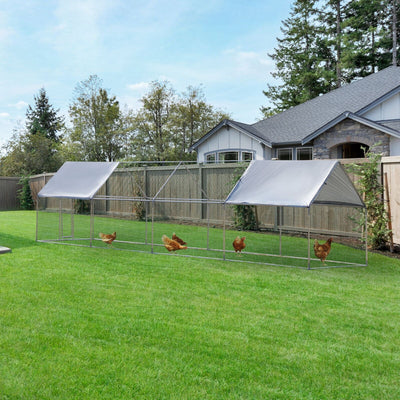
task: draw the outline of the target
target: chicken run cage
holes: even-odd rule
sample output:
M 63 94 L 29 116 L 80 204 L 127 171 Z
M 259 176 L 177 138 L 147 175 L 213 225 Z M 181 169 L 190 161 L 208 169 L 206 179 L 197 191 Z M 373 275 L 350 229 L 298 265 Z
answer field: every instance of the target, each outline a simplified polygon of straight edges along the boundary
M 152 163 L 116 162 L 66 162 L 52 178 L 37 192 L 36 211 L 36 241 L 68 245 L 210 259 L 310 269 L 337 267 L 367 266 L 368 260 L 366 226 L 360 227 L 351 218 L 365 212 L 365 207 L 352 182 L 339 162 L 334 160 L 317 160 L 313 161 L 253 161 L 243 166 L 224 164 L 205 165 L 183 162 L 159 165 Z M 257 231 L 238 231 L 233 224 L 234 212 L 239 207 L 247 207 L 255 216 Z M 333 237 L 332 249 L 324 264 L 314 255 L 313 244 L 316 238 L 321 244 L 329 237 Z M 187 249 L 169 253 L 162 241 L 162 235 L 172 238 L 173 232 L 185 241 Z M 237 236 L 246 238 L 244 251 L 235 253 L 233 242 Z M 110 234 L 116 231 L 116 239 L 110 244 L 102 242 L 100 233 Z

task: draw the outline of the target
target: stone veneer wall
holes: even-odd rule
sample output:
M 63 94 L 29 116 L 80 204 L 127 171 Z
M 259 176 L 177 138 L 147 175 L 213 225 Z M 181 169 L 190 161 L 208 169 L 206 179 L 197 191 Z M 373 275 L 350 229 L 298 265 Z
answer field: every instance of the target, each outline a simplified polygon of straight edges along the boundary
M 369 146 L 370 147 L 377 143 L 381 144 L 373 149 L 375 152 L 380 153 L 384 156 L 390 156 L 390 140 L 389 135 L 386 134 L 364 125 L 350 119 L 346 119 L 328 130 L 315 139 L 313 143 L 313 159 L 325 159 L 336 158 L 331 152 L 332 148 L 344 143 L 355 142 L 361 143 Z

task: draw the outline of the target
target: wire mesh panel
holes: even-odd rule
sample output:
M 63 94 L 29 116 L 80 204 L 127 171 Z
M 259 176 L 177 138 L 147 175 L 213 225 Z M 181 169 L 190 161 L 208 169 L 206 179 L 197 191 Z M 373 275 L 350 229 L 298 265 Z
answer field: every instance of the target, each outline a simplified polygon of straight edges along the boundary
M 234 228 L 234 206 L 224 204 L 224 199 L 234 185 L 235 170 L 229 167 L 220 166 L 211 173 L 205 173 L 206 167 L 181 163 L 173 166 L 151 166 L 139 167 L 126 164 L 114 171 L 92 200 L 48 198 L 40 198 L 37 207 L 37 240 L 116 250 L 124 250 L 190 257 L 197 257 L 291 267 L 312 268 L 366 265 L 366 252 L 361 249 L 364 242 L 362 229 L 350 218 L 358 215 L 353 207 L 312 206 L 309 210 L 304 208 L 261 206 L 252 206 L 259 231 L 244 232 Z M 323 259 L 314 252 L 314 241 L 318 240 L 318 245 L 324 245 L 329 237 L 333 239 L 327 254 Z M 166 244 L 175 236 L 183 240 L 182 248 L 172 249 Z M 243 238 L 245 246 L 239 252 L 233 241 Z

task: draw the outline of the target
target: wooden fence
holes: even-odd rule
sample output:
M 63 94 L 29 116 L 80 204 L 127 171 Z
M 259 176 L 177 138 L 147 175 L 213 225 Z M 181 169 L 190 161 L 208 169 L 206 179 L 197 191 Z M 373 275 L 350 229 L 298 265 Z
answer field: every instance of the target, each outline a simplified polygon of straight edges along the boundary
M 390 212 L 392 230 L 394 243 L 400 244 L 400 156 L 394 157 L 382 157 L 382 176 L 384 185 L 386 206 Z
M 0 177 L 0 210 L 4 211 L 5 210 L 10 210 L 19 209 L 18 192 L 20 188 L 19 182 L 21 178 L 15 177 Z

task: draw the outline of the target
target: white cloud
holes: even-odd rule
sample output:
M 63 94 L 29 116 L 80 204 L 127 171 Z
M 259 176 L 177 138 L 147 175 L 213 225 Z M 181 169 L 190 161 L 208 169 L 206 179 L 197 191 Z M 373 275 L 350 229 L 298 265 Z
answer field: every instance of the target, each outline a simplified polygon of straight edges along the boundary
M 22 100 L 21 100 L 14 104 L 12 104 L 9 106 L 15 108 L 19 110 L 26 108 L 28 105 L 28 103 Z
M 10 114 L 6 112 L 1 112 L 0 114 L 0 118 L 6 118 L 10 117 Z
M 272 61 L 268 58 L 266 52 L 244 51 L 231 49 L 224 51 L 224 55 L 230 60 L 230 64 L 235 74 L 244 75 L 248 78 L 258 79 L 260 78 L 264 80 L 268 72 L 272 70 L 274 65 Z
M 138 91 L 140 92 L 147 91 L 150 85 L 148 82 L 138 82 L 140 83 L 129 84 L 127 85 L 128 89 L 132 90 L 133 91 Z

